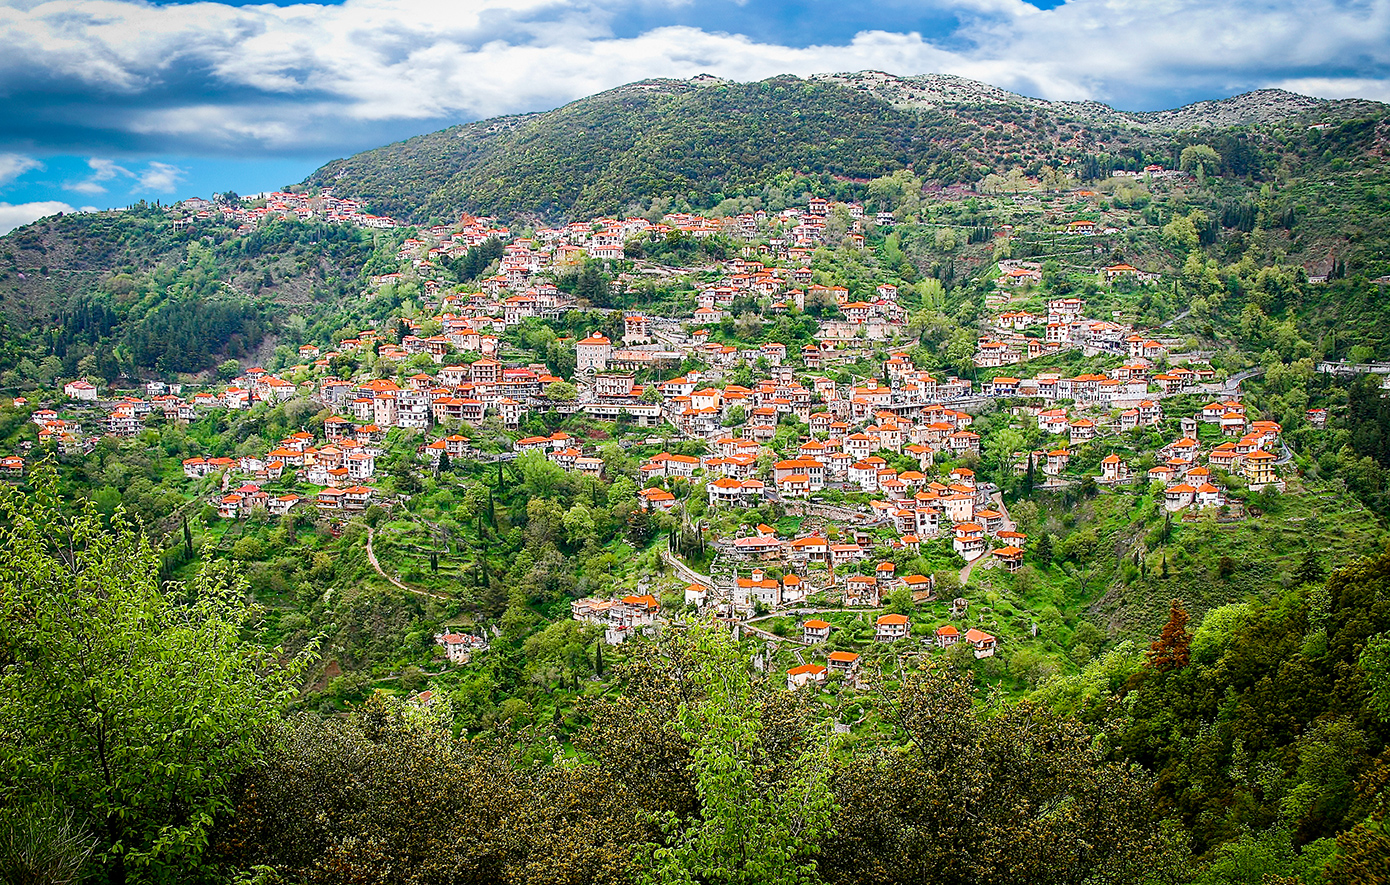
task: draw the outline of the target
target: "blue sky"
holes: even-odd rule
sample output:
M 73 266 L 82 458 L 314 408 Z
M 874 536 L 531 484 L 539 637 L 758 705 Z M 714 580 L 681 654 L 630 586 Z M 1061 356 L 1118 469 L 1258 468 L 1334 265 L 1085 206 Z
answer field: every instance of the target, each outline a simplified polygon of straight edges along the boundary
M 898 74 L 953 73 L 1046 99 L 1096 99 L 1129 110 L 1154 109 L 1275 86 L 1324 97 L 1390 98 L 1390 0 L 1143 0 L 927 0 L 866 3 L 793 0 L 348 0 L 338 3 L 152 3 L 147 0 L 0 0 L 0 232 L 52 211 L 121 206 L 138 199 L 166 201 L 230 189 L 246 194 L 295 182 L 329 159 L 454 123 L 505 113 L 550 108 L 584 95 L 647 77 L 689 77 L 703 72 L 732 79 L 872 69 Z

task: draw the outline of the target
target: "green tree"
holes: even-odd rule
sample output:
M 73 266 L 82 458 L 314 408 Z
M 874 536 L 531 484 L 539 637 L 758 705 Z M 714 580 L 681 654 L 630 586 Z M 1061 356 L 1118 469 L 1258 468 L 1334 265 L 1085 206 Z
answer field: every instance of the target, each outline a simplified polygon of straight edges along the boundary
M 215 818 L 230 809 L 230 786 L 238 774 L 262 755 L 262 741 L 290 693 L 294 670 L 280 665 L 280 653 L 242 642 L 254 613 L 244 582 L 226 566 L 211 563 L 185 584 L 161 584 L 159 554 L 118 507 L 109 526 L 90 504 L 72 516 L 62 513 L 55 471 L 43 464 L 35 470 L 33 494 L 0 488 L 0 649 L 7 649 L 0 674 L 0 785 L 9 797 L 53 797 L 78 815 L 78 823 L 99 838 L 95 859 L 112 882 L 172 881 L 194 877 L 202 864 Z
M 1002 487 L 1012 472 L 1011 466 L 1014 453 L 1022 449 L 1025 441 L 1022 433 L 1015 428 L 1007 427 L 993 434 L 986 443 L 987 454 L 996 471 L 996 481 Z
M 1197 228 L 1192 219 L 1186 216 L 1177 216 L 1165 225 L 1162 230 L 1163 237 L 1174 247 L 1182 251 L 1187 252 L 1196 249 L 1199 244 L 1199 234 Z
M 1179 160 L 1179 167 L 1183 172 L 1194 173 L 1201 167 L 1208 172 L 1216 171 L 1220 166 L 1221 158 L 1217 151 L 1209 145 L 1203 144 L 1186 146 L 1181 152 Z
M 577 397 L 577 391 L 574 384 L 564 381 L 553 381 L 545 389 L 546 397 L 554 402 L 570 403 L 575 401 Z
M 1325 571 L 1316 548 L 1310 545 L 1305 551 L 1295 574 L 1295 578 L 1299 583 L 1314 584 L 1321 582 L 1325 575 Z
M 890 733 L 879 747 L 846 761 L 836 774 L 837 825 L 821 860 L 828 881 L 914 884 L 922 882 L 1032 883 L 1054 885 L 1088 882 L 1132 883 L 1186 881 L 1171 874 L 1183 859 L 1181 849 L 1166 842 L 1148 799 L 1153 779 L 1125 762 L 1111 760 L 1081 725 L 1025 703 L 998 706 L 987 715 L 978 709 L 970 677 L 930 668 L 907 671 L 895 691 L 882 691 L 875 706 Z
M 690 668 L 688 698 L 676 709 L 676 726 L 690 747 L 689 769 L 699 801 L 699 812 L 684 819 L 669 811 L 663 827 L 669 838 L 662 844 L 652 844 L 642 881 L 649 883 L 770 883 L 774 885 L 819 882 L 814 856 L 830 828 L 834 804 L 828 784 L 828 746 L 822 741 L 805 741 L 785 759 L 771 754 L 779 724 L 763 719 L 760 688 L 755 684 L 747 661 L 728 632 L 712 626 L 691 629 L 686 646 L 676 651 Z
M 1370 706 L 1384 722 L 1390 723 L 1390 631 L 1370 637 L 1359 658 L 1359 665 L 1371 691 Z

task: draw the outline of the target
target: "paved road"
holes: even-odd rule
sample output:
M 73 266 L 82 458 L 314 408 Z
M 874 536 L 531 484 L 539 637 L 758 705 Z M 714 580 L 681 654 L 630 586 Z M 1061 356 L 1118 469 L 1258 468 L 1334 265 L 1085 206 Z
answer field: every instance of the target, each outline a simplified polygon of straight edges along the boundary
M 1016 531 L 1016 526 L 1003 502 L 1001 493 L 995 492 L 990 497 L 992 504 L 1003 516 L 1002 529 L 1008 531 Z M 988 551 L 981 556 L 965 565 L 960 571 L 959 579 L 961 586 L 965 587 L 969 577 L 975 566 L 982 563 L 992 556 L 992 551 Z
M 1289 463 L 1293 458 L 1293 452 L 1281 438 L 1280 440 L 1281 450 L 1281 454 L 1274 464 L 1281 465 Z
M 1261 368 L 1248 370 L 1232 376 L 1225 381 L 1215 385 L 1201 385 L 1203 391 L 1226 396 L 1234 396 L 1239 394 L 1241 383 L 1245 380 L 1263 374 L 1264 370 Z
M 1166 328 L 1190 315 L 1190 309 L 1183 311 L 1166 321 L 1160 324 L 1159 328 Z

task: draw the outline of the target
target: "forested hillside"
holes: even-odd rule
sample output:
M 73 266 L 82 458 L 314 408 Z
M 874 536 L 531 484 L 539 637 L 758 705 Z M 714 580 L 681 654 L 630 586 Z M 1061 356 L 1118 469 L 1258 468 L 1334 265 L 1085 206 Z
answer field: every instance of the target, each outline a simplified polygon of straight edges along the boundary
M 0 366 L 34 380 L 87 373 L 109 379 L 146 373 L 197 373 L 223 360 L 254 356 L 267 335 L 294 316 L 294 327 L 302 330 L 304 320 L 351 292 L 356 295 L 360 274 L 375 251 L 373 236 L 342 225 L 275 223 L 244 236 L 228 225 L 209 225 L 197 232 L 174 230 L 167 209 L 143 204 L 120 211 L 52 217 L 21 228 L 0 241 L 0 321 L 9 332 L 0 337 Z
M 1330 102 L 1287 94 L 1257 93 L 1156 114 L 1125 114 L 1097 104 L 1053 103 L 1019 96 L 959 78 L 896 78 L 885 75 L 841 75 L 807 80 L 783 76 L 749 84 L 714 80 L 641 82 L 605 92 L 544 113 L 482 121 L 424 135 L 327 164 L 304 183 L 367 200 L 377 211 L 421 221 L 446 219 L 460 211 L 553 220 L 645 209 L 653 198 L 685 198 L 693 208 L 710 207 L 724 197 L 762 193 L 771 181 L 787 187 L 795 176 L 834 179 L 867 179 L 910 165 L 923 179 L 944 184 L 970 183 L 1016 166 L 1030 171 L 1071 161 L 1083 164 L 1083 178 L 1164 160 L 1173 166 L 1194 133 L 1228 132 L 1223 168 L 1206 171 L 1261 181 L 1303 166 L 1311 151 L 1297 136 L 1286 145 L 1250 135 L 1250 126 L 1304 125 L 1367 118 L 1384 119 L 1385 107 L 1371 102 Z M 1329 160 L 1338 155 L 1337 145 L 1321 148 Z
M 757 188 L 781 173 L 867 178 L 881 175 L 912 162 L 931 168 L 928 177 L 957 181 L 971 177 L 969 160 L 952 149 L 963 135 L 945 114 L 901 112 L 875 99 L 841 87 L 784 77 L 752 84 L 658 81 L 621 87 L 544 114 L 504 121 L 487 121 L 427 135 L 333 163 L 316 172 L 307 183 L 365 197 L 380 210 L 422 220 L 468 211 L 509 216 L 578 217 L 620 211 L 635 202 L 645 204 L 658 195 L 683 195 L 694 205 L 707 204 L 714 195 Z

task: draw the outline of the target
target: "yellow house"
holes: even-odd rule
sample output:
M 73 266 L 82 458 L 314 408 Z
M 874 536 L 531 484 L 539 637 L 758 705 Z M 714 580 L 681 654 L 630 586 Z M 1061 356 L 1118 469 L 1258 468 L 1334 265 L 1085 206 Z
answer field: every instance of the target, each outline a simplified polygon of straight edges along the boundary
M 1276 455 L 1262 450 L 1251 452 L 1245 456 L 1243 469 L 1250 486 L 1255 488 L 1276 482 L 1277 478 L 1275 470 Z

